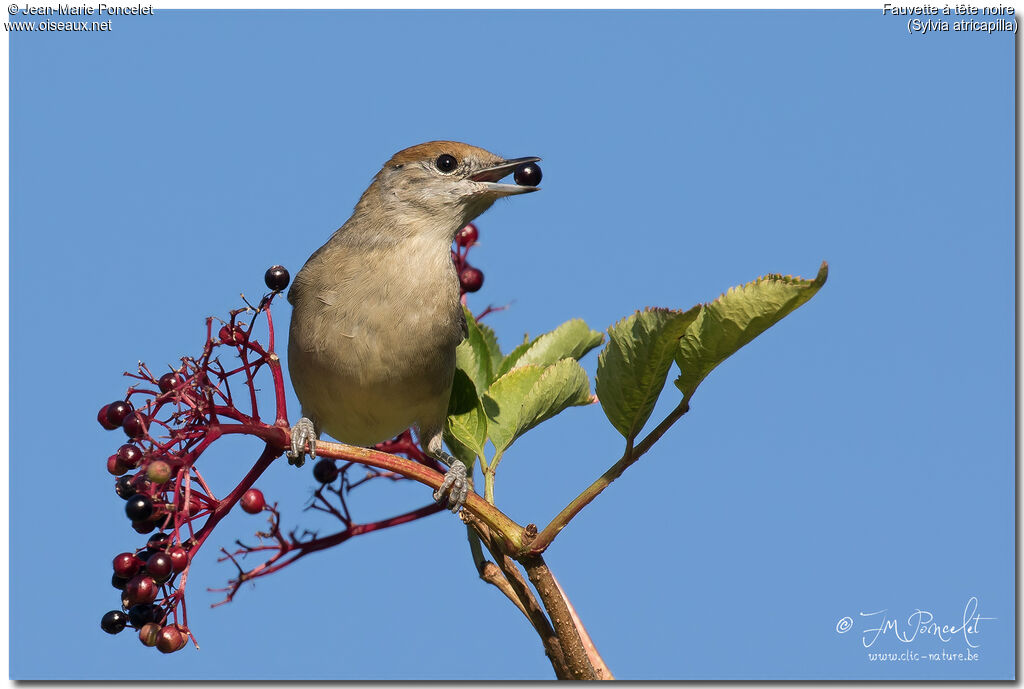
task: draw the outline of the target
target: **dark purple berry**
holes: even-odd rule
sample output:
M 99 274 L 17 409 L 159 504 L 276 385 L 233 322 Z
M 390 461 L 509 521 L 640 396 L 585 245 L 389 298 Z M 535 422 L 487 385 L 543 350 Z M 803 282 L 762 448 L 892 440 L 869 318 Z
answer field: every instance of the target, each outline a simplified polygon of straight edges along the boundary
M 535 163 L 525 163 L 516 167 L 514 173 L 513 177 L 516 184 L 522 186 L 537 186 L 541 182 L 542 176 L 542 172 L 539 166 Z
M 132 476 L 121 476 L 115 484 L 115 491 L 119 497 L 126 500 L 135 495 L 136 491 L 132 483 Z
M 110 404 L 102 406 L 98 413 L 97 420 L 105 430 L 112 430 L 118 427 L 109 421 L 108 416 Z
M 144 495 L 137 495 L 128 499 L 125 509 L 126 514 L 132 522 L 144 522 L 154 515 L 154 506 L 151 499 Z M 152 531 L 152 527 L 148 530 Z
M 470 223 L 465 226 L 456 234 L 455 241 L 456 245 L 460 247 L 470 247 L 476 243 L 479 235 L 478 230 L 474 224 Z
M 122 578 L 113 573 L 111 581 L 112 586 L 117 589 L 122 590 L 124 589 L 129 579 Z
M 139 628 L 150 623 L 157 623 L 164 618 L 164 611 L 160 606 L 150 603 L 143 603 L 132 606 L 128 611 L 128 622 L 132 627 Z
M 162 393 L 168 393 L 180 384 L 184 380 L 182 376 L 174 372 L 168 372 L 161 376 L 158 382 L 158 387 Z
M 119 448 L 116 455 L 119 461 L 124 465 L 130 468 L 136 468 L 143 458 L 143 452 L 139 447 L 133 444 L 125 444 Z
M 125 433 L 130 439 L 137 439 L 143 437 L 146 432 L 147 422 L 144 416 L 138 412 L 133 412 L 126 416 L 123 420 L 122 426 Z
M 280 265 L 275 265 L 268 269 L 265 274 L 265 282 L 268 288 L 276 292 L 280 292 L 288 286 L 290 279 L 289 271 Z
M 318 461 L 314 467 L 313 472 L 314 478 L 319 482 L 325 484 L 333 482 L 337 478 L 339 471 L 333 460 L 324 458 Z
M 470 293 L 478 291 L 482 286 L 484 278 L 483 274 L 479 269 L 472 267 L 466 267 L 460 272 L 459 277 L 460 283 L 463 290 Z
M 153 578 L 159 582 L 166 581 L 170 576 L 172 572 L 172 565 L 170 557 L 166 553 L 160 552 L 156 552 L 149 556 L 146 562 L 146 570 Z
M 128 618 L 127 614 L 119 610 L 111 610 L 103 615 L 101 622 L 101 627 L 107 634 L 116 634 L 122 631 L 128 622 Z
M 170 534 L 161 532 L 151 535 L 147 542 L 147 547 L 151 550 L 161 549 L 168 544 L 171 540 Z
M 265 507 L 265 498 L 261 491 L 257 489 L 251 489 L 245 492 L 240 501 L 243 511 L 252 514 L 258 513 Z
M 122 400 L 110 403 L 107 407 L 107 420 L 114 428 L 121 426 L 126 416 L 134 410 L 133 406 L 129 402 Z

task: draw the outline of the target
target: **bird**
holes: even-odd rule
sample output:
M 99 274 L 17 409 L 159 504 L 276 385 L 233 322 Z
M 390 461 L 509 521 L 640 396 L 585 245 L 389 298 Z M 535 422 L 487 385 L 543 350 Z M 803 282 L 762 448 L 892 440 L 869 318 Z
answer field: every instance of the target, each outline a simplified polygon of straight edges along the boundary
M 350 218 L 313 253 L 296 276 L 286 297 L 292 306 L 288 348 L 288 369 L 303 415 L 292 428 L 288 462 L 301 466 L 307 453 L 315 459 L 317 439 L 324 433 L 342 442 L 367 448 L 415 426 L 424 452 L 448 465 L 443 483 L 432 496 L 455 513 L 461 509 L 470 490 L 466 466 L 443 450 L 442 437 L 456 365 L 456 348 L 468 333 L 460 296 L 459 280 L 449 250 L 457 232 L 491 207 L 497 199 L 540 190 L 536 185 L 500 183 L 520 166 L 542 160 L 537 157 L 504 158 L 478 147 L 456 141 L 430 141 L 401 150 L 383 165 L 357 203 Z

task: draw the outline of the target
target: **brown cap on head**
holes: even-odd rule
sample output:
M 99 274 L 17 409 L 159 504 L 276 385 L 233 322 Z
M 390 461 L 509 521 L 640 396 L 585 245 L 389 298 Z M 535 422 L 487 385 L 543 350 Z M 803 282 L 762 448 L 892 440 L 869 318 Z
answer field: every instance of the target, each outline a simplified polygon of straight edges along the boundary
M 398 152 L 388 161 L 388 165 L 403 165 L 409 163 L 426 160 L 435 160 L 439 155 L 447 154 L 455 157 L 460 162 L 468 157 L 473 157 L 483 162 L 489 161 L 500 162 L 501 158 L 481 148 L 455 141 L 433 141 L 415 145 Z

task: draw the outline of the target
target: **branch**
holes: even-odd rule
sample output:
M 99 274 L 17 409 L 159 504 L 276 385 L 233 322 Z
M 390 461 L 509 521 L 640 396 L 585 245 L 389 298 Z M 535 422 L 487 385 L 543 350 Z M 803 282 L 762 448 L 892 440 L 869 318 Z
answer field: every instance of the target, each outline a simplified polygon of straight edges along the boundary
M 317 457 L 322 457 L 355 461 L 369 466 L 392 471 L 405 477 L 419 482 L 436 490 L 443 483 L 443 475 L 419 463 L 372 449 L 364 448 L 333 442 L 317 441 L 316 447 Z M 518 552 L 523 546 L 522 536 L 524 529 L 495 507 L 489 504 L 475 492 L 470 491 L 463 509 L 487 525 L 489 529 L 501 536 L 505 546 L 509 552 Z
M 558 679 L 571 679 L 572 675 L 562 650 L 562 646 L 550 623 L 516 565 L 493 541 L 486 526 L 468 514 L 467 525 L 474 531 L 472 535 L 478 537 L 477 551 L 481 540 L 499 564 L 486 562 L 498 571 L 505 583 L 513 592 L 514 600 L 527 617 L 539 636 Z M 474 551 L 474 558 L 478 557 L 482 560 L 482 553 L 478 555 Z
M 561 595 L 557 586 L 541 555 L 530 554 L 519 559 L 542 600 L 557 634 L 573 679 L 598 679 L 598 675 L 589 661 L 588 656 L 565 601 Z
M 597 674 L 598 679 L 605 680 L 614 680 L 615 678 L 601 656 L 564 591 L 557 579 L 552 572 L 551 578 L 565 602 L 568 611 L 579 634 L 589 659 Z
M 687 395 L 673 411 L 637 445 L 631 448 L 627 442 L 627 449 L 621 458 L 600 477 L 564 508 L 537 536 L 525 549 L 525 554 L 536 555 L 543 553 L 560 531 L 588 504 L 592 501 L 630 466 L 648 451 L 654 443 L 664 435 L 671 426 L 689 410 L 689 398 Z
M 263 546 L 246 546 L 240 543 L 241 548 L 233 553 L 222 549 L 225 555 L 220 561 L 231 560 L 239 570 L 238 578 L 230 581 L 226 588 L 208 590 L 222 592 L 227 592 L 225 598 L 211 607 L 215 607 L 231 602 L 243 583 L 274 573 L 292 564 L 306 555 L 336 546 L 356 536 L 371 532 L 404 524 L 442 511 L 444 507 L 437 503 L 432 503 L 411 511 L 374 522 L 362 524 L 352 524 L 342 531 L 329 536 L 303 541 L 296 540 L 293 533 L 287 540 L 281 533 L 279 527 L 279 516 L 275 508 L 267 508 L 271 513 L 271 531 L 266 536 L 272 537 L 277 541 L 277 545 Z M 266 550 L 276 551 L 270 559 L 250 570 L 243 570 L 235 559 L 236 554 L 243 556 Z

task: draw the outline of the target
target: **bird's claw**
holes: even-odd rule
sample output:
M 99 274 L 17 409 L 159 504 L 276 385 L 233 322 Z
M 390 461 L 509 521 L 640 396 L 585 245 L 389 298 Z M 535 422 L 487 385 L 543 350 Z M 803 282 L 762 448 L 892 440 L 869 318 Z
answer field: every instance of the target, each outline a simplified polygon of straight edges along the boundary
M 285 452 L 290 464 L 300 467 L 304 464 L 307 444 L 308 444 L 308 453 L 311 459 L 316 459 L 316 451 L 317 435 L 312 421 L 303 416 L 291 429 L 291 449 Z
M 457 513 L 463 506 L 468 495 L 469 489 L 466 466 L 460 461 L 452 459 L 449 469 L 445 475 L 442 485 L 433 493 L 434 500 L 440 502 L 447 496 L 447 506 L 453 513 Z

